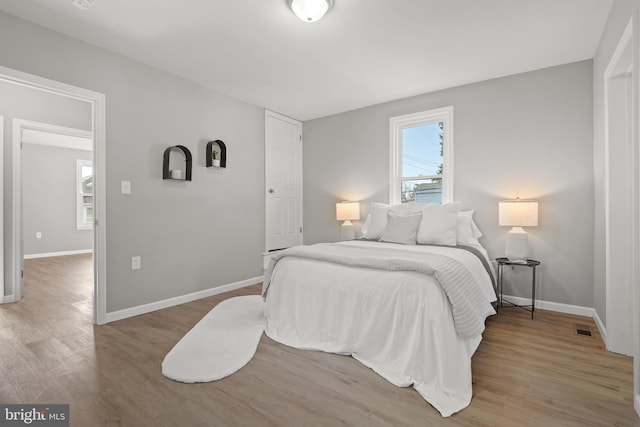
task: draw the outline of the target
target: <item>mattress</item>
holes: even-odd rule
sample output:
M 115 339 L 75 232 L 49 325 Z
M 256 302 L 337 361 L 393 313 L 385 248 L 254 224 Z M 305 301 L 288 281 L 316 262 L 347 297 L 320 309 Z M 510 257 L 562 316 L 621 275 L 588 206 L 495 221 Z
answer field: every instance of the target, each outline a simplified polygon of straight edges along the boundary
M 413 386 L 422 397 L 446 417 L 469 405 L 472 395 L 471 359 L 481 340 L 481 335 L 464 339 L 455 329 L 450 301 L 446 292 L 433 275 L 412 271 L 396 271 L 354 266 L 284 255 L 273 267 L 265 306 L 266 334 L 276 341 L 296 348 L 350 355 L 395 385 L 402 387 Z M 413 246 L 364 241 L 350 241 L 338 245 L 373 247 L 389 253 L 406 251 L 452 257 L 464 265 L 481 290 L 475 302 L 485 310 L 496 298 L 491 275 L 477 254 L 458 248 L 419 245 Z M 494 313 L 493 309 L 487 309 L 486 313 Z

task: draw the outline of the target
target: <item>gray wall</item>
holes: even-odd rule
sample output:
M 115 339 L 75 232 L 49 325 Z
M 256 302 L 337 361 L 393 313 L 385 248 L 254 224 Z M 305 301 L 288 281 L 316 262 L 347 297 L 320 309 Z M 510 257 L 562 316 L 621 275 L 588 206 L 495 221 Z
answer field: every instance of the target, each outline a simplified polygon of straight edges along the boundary
M 93 153 L 89 151 L 30 144 L 24 144 L 22 152 L 23 225 L 23 245 L 24 255 L 92 249 L 93 230 L 77 230 L 76 205 L 77 192 L 76 159 L 92 160 Z M 36 239 L 36 232 L 42 232 L 42 238 Z
M 261 254 L 264 248 L 264 113 L 262 109 L 222 95 L 172 75 L 6 14 L 0 12 L 0 56 L 4 66 L 106 94 L 107 288 L 107 311 L 110 312 L 260 276 L 262 272 Z M 171 182 L 161 180 L 162 156 L 165 148 L 177 144 L 185 145 L 193 152 L 194 166 L 192 182 Z M 204 168 L 205 143 L 212 139 L 223 139 L 228 148 L 227 167 L 224 171 Z M 5 197 L 11 185 L 11 148 L 5 146 Z M 120 180 L 129 180 L 132 184 L 132 195 L 120 195 Z M 142 270 L 131 271 L 131 256 L 142 256 Z M 10 234 L 10 218 L 5 218 L 5 240 Z
M 0 81 L 0 115 L 5 115 L 5 145 L 11 145 L 12 131 L 11 121 L 15 118 L 51 124 L 84 130 L 91 130 L 91 105 L 86 102 L 54 94 Z
M 590 267 L 593 255 L 593 192 L 592 61 L 571 64 L 473 84 L 378 105 L 304 123 L 304 207 L 305 243 L 336 240 L 340 225 L 335 219 L 335 202 L 343 199 L 388 202 L 389 117 L 451 105 L 454 105 L 454 196 L 464 209 L 475 208 L 474 218 L 485 235 L 481 240 L 492 257 L 502 256 L 507 229 L 497 225 L 498 200 L 517 197 L 538 199 L 540 203 L 539 227 L 527 228 L 533 257 L 542 261 L 539 285 L 539 299 L 588 307 L 593 307 L 593 273 Z M 528 297 L 530 286 L 529 271 L 512 274 L 515 288 L 505 287 L 505 293 Z M 367 205 L 363 203 L 362 219 L 365 219 Z

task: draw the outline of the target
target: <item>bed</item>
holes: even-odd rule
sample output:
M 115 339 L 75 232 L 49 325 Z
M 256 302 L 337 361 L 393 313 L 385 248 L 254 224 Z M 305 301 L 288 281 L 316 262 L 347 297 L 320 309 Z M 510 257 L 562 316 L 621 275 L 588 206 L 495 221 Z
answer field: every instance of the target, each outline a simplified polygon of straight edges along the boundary
M 265 275 L 263 294 L 265 301 L 265 333 L 277 342 L 297 348 L 350 355 L 395 385 L 402 387 L 411 386 L 445 418 L 469 405 L 472 396 L 471 358 L 480 343 L 486 317 L 495 313 L 492 304 L 496 300 L 493 271 L 484 250 L 475 239 L 459 244 L 456 229 L 456 245 L 427 244 L 409 244 L 402 239 L 411 234 L 417 243 L 422 221 L 427 220 L 432 228 L 434 217 L 415 206 L 402 206 L 400 214 L 387 204 L 379 216 L 386 214 L 387 220 L 377 224 L 374 208 L 363 233 L 365 237 L 378 237 L 376 227 L 383 229 L 379 238 L 335 243 L 326 243 L 290 248 L 273 257 Z M 385 231 L 399 222 L 403 223 L 403 232 L 385 240 Z M 408 209 L 419 211 L 420 220 L 410 219 L 418 225 L 406 231 L 407 217 L 416 215 Z M 454 227 L 458 227 L 462 217 L 456 208 Z

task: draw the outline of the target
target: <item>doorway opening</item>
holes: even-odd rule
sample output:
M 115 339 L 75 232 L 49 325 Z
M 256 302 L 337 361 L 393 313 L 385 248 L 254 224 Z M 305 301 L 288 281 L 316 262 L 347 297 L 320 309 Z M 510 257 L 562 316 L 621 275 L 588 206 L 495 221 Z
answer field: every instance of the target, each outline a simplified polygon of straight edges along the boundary
M 92 181 L 91 208 L 87 204 L 84 208 L 75 204 L 73 208 L 85 214 L 85 225 L 93 220 L 93 231 L 89 230 L 93 243 L 93 262 L 89 269 L 90 275 L 92 300 L 86 309 L 92 312 L 91 316 L 93 323 L 102 324 L 106 322 L 106 231 L 104 221 L 106 215 L 105 166 L 105 95 L 4 67 L 0 67 L 0 83 L 31 89 L 40 93 L 54 94 L 68 100 L 76 100 L 88 103 L 90 127 L 86 134 L 77 134 L 74 129 L 53 127 L 54 131 L 49 133 L 75 138 L 87 137 L 91 142 Z M 22 155 L 23 137 L 31 131 L 42 131 L 42 123 L 32 122 L 17 117 L 12 120 L 11 139 L 5 137 L 5 142 L 10 144 L 12 174 L 3 173 L 5 180 L 10 180 L 9 185 L 0 186 L 0 198 L 8 202 L 12 216 L 0 232 L 10 251 L 5 257 L 5 264 L 7 270 L 2 278 L 4 291 L 3 303 L 20 301 L 23 295 L 24 277 L 24 265 L 23 201 L 22 193 L 23 185 L 23 160 Z M 80 190 L 78 196 L 78 203 L 82 200 L 89 201 L 88 195 Z M 42 230 L 32 230 L 33 237 L 37 239 L 39 231 L 41 239 L 46 237 Z M 71 173 L 76 174 L 76 162 Z M 5 124 L 8 117 L 5 113 Z M 73 226 L 77 226 L 76 219 Z
M 60 319 L 74 319 L 79 322 L 92 322 L 93 276 L 93 143 L 91 131 L 70 128 L 43 123 L 14 119 L 18 126 L 20 139 L 14 147 L 20 151 L 20 161 L 13 167 L 20 168 L 22 210 L 18 219 L 22 229 L 22 254 L 23 288 L 22 301 L 40 307 L 44 310 L 55 309 L 48 316 Z M 75 118 L 84 116 L 85 127 L 91 129 L 90 104 L 77 101 L 74 105 L 77 109 L 67 108 L 66 112 Z

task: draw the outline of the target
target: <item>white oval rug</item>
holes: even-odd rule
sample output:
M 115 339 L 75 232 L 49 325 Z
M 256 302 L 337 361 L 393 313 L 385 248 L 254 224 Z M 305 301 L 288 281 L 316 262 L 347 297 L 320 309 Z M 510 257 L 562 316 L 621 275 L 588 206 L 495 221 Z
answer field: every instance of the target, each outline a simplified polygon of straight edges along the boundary
M 260 295 L 251 295 L 231 298 L 219 303 L 188 332 L 173 348 L 166 356 L 162 364 L 162 374 L 170 379 L 187 383 L 214 381 L 230 375 L 238 370 L 248 363 L 254 355 L 264 328 L 264 303 Z

